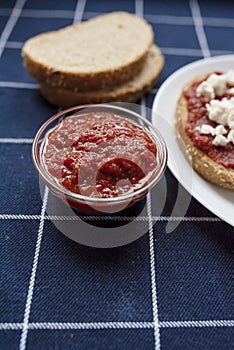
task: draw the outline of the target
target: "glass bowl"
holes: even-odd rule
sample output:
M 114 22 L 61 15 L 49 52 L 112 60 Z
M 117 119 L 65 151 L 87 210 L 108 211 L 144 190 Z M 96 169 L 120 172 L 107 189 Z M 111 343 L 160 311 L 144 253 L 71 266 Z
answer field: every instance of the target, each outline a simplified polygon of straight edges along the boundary
M 166 169 L 167 161 L 167 150 L 165 142 L 159 131 L 145 118 L 136 112 L 118 105 L 104 104 L 98 105 L 84 105 L 71 108 L 61 111 L 49 119 L 41 126 L 34 139 L 32 149 L 32 156 L 34 165 L 40 177 L 48 188 L 58 197 L 67 203 L 71 207 L 82 213 L 89 214 L 109 214 L 116 213 L 131 206 L 144 197 L 158 182 Z M 128 120 L 141 127 L 151 138 L 155 144 L 157 149 L 156 156 L 156 165 L 146 182 L 140 188 L 125 194 L 120 194 L 116 197 L 107 198 L 86 196 L 81 194 L 75 193 L 67 189 L 58 183 L 56 179 L 47 171 L 43 157 L 43 150 L 50 134 L 66 118 L 73 116 L 79 117 L 91 113 L 101 113 L 111 113 L 117 116 Z

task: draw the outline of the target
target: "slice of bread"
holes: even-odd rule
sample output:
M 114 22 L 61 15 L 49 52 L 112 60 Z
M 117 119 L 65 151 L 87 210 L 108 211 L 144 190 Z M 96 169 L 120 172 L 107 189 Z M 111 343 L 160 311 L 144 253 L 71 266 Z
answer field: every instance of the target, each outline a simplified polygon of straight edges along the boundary
M 125 12 L 114 12 L 101 15 L 83 22 L 63 28 L 59 30 L 40 34 L 26 41 L 22 50 L 23 61 L 26 69 L 31 75 L 41 83 L 72 90 L 81 91 L 98 90 L 117 85 L 129 80 L 140 71 L 143 66 L 146 56 L 153 42 L 154 34 L 151 26 L 143 19 L 133 14 Z
M 178 140 L 181 147 L 186 157 L 190 162 L 192 166 L 202 177 L 211 182 L 217 185 L 233 191 L 234 191 L 234 169 L 224 167 L 223 165 L 219 164 L 206 155 L 205 153 L 195 146 L 191 138 L 187 134 L 185 129 L 187 121 L 188 116 L 187 101 L 183 93 L 185 91 L 195 82 L 199 82 L 207 77 L 207 74 L 196 77 L 184 87 L 177 104 L 175 123 L 175 127 L 177 131 Z
M 153 45 L 148 53 L 144 67 L 133 79 L 117 87 L 104 90 L 84 92 L 75 92 L 51 86 L 48 84 L 41 84 L 40 86 L 43 96 L 52 104 L 63 107 L 68 107 L 81 104 L 113 102 L 119 101 L 124 102 L 133 102 L 138 100 L 142 95 L 150 90 L 156 81 L 163 67 L 164 62 L 164 58 L 159 48 L 155 45 Z

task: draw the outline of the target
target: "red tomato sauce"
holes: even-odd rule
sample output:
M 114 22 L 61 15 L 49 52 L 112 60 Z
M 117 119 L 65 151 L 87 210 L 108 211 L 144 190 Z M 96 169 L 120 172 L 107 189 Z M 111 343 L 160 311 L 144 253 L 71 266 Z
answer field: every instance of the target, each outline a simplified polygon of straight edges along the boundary
M 148 182 L 156 166 L 156 158 L 157 150 L 155 142 L 147 132 L 141 127 L 131 121 L 109 113 L 92 113 L 80 116 L 72 116 L 65 119 L 47 135 L 43 148 L 42 154 L 45 167 L 50 176 L 66 189 L 75 193 L 91 197 L 109 198 L 140 189 Z
M 208 134 L 201 134 L 195 127 L 201 127 L 202 124 L 212 125 L 210 126 L 215 127 L 218 125 L 216 122 L 209 120 L 208 113 L 206 108 L 206 104 L 211 102 L 209 97 L 196 97 L 196 90 L 198 86 L 202 81 L 199 82 L 195 82 L 187 91 L 185 91 L 184 95 L 187 100 L 188 116 L 186 127 L 186 131 L 188 135 L 192 140 L 195 146 L 201 150 L 214 161 L 222 165 L 227 168 L 234 168 L 234 145 L 231 141 L 225 146 L 216 146 L 212 145 L 213 136 Z M 217 99 L 221 99 L 224 97 L 231 98 L 232 96 L 226 92 Z M 225 127 L 227 130 L 227 135 L 230 130 L 226 125 Z M 202 80 L 205 81 L 208 77 Z M 225 89 L 228 90 L 229 86 Z

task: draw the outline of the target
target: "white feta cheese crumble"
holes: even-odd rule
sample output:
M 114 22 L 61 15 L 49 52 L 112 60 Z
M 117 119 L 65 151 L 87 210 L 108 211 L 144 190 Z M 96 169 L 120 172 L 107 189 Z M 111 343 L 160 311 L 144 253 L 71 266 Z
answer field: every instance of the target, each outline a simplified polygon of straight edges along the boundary
M 230 95 L 234 95 L 234 87 L 233 87 L 229 89 L 228 88 L 227 93 L 229 93 Z
M 224 94 L 226 86 L 226 82 L 227 83 L 225 74 L 219 75 L 215 74 L 211 74 L 207 80 L 208 84 L 212 87 L 216 96 L 221 96 Z
M 206 124 L 202 124 L 201 127 L 196 127 L 195 130 L 200 132 L 202 134 L 209 134 L 213 136 L 218 135 L 223 135 L 227 133 L 227 131 L 223 125 L 219 125 L 214 128 L 210 125 Z
M 205 96 L 211 98 L 209 99 L 214 99 L 215 97 L 215 93 L 213 87 L 211 86 L 210 85 L 207 81 L 204 81 L 197 87 L 196 92 L 196 96 L 198 97 Z
M 211 99 L 210 104 L 206 104 L 207 112 L 208 110 L 208 115 L 209 119 L 216 122 L 217 123 L 225 126 L 226 124 L 230 129 L 234 129 L 234 97 L 230 98 L 232 99 L 223 98 L 222 100 L 212 100 Z
M 227 84 L 234 87 L 234 70 L 230 70 L 225 73 L 219 75 L 215 73 L 212 74 L 204 81 L 197 87 L 196 93 L 197 97 L 206 96 L 214 100 L 216 96 L 221 96 L 224 94 L 226 87 Z
M 225 136 L 221 135 L 216 135 L 212 142 L 213 145 L 216 146 L 226 146 L 229 141 Z
M 215 134 L 215 129 L 211 126 L 206 124 L 202 124 L 202 125 L 199 129 L 201 130 L 199 130 L 201 134 L 210 134 L 214 136 Z
M 215 135 L 223 135 L 227 133 L 227 131 L 223 125 L 218 125 L 217 127 L 216 125 L 215 131 Z
M 227 125 L 228 125 L 230 129 L 234 129 L 234 104 L 233 107 L 229 112 L 227 123 Z M 233 99 L 234 101 L 234 98 L 232 98 Z
M 229 86 L 234 86 L 234 70 L 230 70 L 228 71 L 223 75 L 225 75 L 227 84 L 231 85 Z
M 234 145 L 234 130 L 230 130 L 230 131 L 227 137 L 228 141 L 233 143 Z

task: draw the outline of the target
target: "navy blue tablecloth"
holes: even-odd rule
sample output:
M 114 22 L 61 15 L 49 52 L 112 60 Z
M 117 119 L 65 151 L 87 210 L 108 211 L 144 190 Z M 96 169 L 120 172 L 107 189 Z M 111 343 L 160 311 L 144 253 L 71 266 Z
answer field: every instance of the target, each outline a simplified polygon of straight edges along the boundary
M 146 211 L 137 220 L 147 224 L 146 234 L 134 242 L 125 246 L 111 249 L 99 249 L 87 247 L 70 240 L 57 229 L 53 222 L 66 220 L 46 212 L 51 194 L 42 201 L 39 188 L 38 177 L 31 161 L 32 140 L 42 123 L 56 112 L 56 108 L 48 104 L 41 96 L 36 82 L 27 74 L 22 65 L 21 50 L 23 42 L 30 37 L 41 32 L 60 28 L 80 20 L 84 20 L 99 14 L 116 10 L 129 11 L 145 17 L 154 26 L 155 40 L 165 57 L 165 64 L 161 75 L 153 91 L 138 103 L 150 108 L 158 88 L 174 71 L 188 63 L 205 57 L 223 54 L 234 54 L 234 5 L 233 1 L 161 0 L 104 0 L 100 1 L 90 0 L 40 0 L 0 0 L 0 7 L 0 155 L 0 346 L 0 350 L 25 349 L 82 349 L 187 350 L 234 349 L 233 260 L 234 229 L 205 208 L 192 197 L 185 216 L 171 215 L 177 197 L 178 183 L 168 169 L 164 178 L 167 189 L 165 204 L 159 214 L 157 210 L 158 193 L 153 191 L 146 201 Z M 119 221 L 124 231 L 123 220 L 128 221 L 128 216 L 112 218 L 114 223 Z M 176 227 L 169 233 L 167 229 L 168 221 Z M 106 228 L 111 221 L 103 217 L 98 221 L 106 221 Z M 133 209 L 130 215 L 136 215 Z

